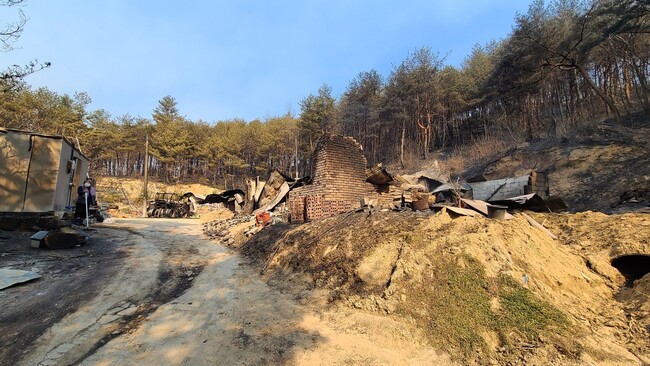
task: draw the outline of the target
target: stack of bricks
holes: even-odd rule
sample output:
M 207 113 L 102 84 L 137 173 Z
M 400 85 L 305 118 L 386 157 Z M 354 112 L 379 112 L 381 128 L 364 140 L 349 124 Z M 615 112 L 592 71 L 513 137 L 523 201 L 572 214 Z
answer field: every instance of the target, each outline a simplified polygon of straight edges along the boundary
M 305 220 L 310 220 L 320 218 L 323 212 L 326 205 L 324 195 L 320 194 L 313 194 L 305 196 L 304 203 Z
M 391 208 L 400 207 L 402 199 L 404 192 L 400 188 L 393 185 L 375 185 L 367 183 L 368 187 L 368 191 L 365 196 L 366 198 L 376 200 L 378 207 L 387 208 Z
M 550 194 L 549 182 L 548 173 L 542 172 L 532 171 L 530 175 L 529 184 L 525 189 L 526 194 L 532 193 L 536 193 L 543 198 L 549 198 Z
M 513 197 L 535 193 L 546 199 L 549 195 L 549 187 L 548 174 L 540 172 L 532 171 L 530 175 L 516 177 L 482 182 L 470 183 L 473 193 L 473 198 L 479 200 L 501 200 Z
M 365 177 L 366 162 L 361 145 L 351 138 L 333 135 L 324 135 L 319 141 L 314 154 L 313 161 L 312 184 L 294 189 L 289 194 L 289 204 L 291 212 L 291 221 L 297 223 L 324 218 L 360 207 L 360 201 L 370 190 L 371 184 L 365 182 Z

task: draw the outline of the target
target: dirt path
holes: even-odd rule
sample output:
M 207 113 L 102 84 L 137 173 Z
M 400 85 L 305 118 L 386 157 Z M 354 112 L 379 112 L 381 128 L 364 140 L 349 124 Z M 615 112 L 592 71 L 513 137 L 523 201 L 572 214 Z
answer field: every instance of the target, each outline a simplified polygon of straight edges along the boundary
M 29 238 L 34 232 L 6 232 L 2 234 L 5 239 L 0 241 L 0 267 L 34 271 L 42 277 L 38 280 L 4 289 L 0 293 L 0 323 L 2 331 L 0 333 L 0 365 L 15 365 L 17 361 L 29 353 L 34 342 L 52 326 L 68 315 L 82 308 L 88 300 L 97 296 L 116 275 L 128 256 L 129 248 L 125 240 L 116 239 L 111 231 L 94 231 L 91 238 L 85 245 L 65 250 L 51 250 L 31 248 Z
M 450 364 L 446 355 L 438 355 L 415 339 L 411 330 L 385 317 L 343 309 L 322 310 L 318 304 L 297 302 L 293 291 L 281 292 L 261 281 L 258 269 L 252 268 L 238 255 L 203 238 L 200 223 L 190 220 L 121 220 L 108 231 L 128 246 L 129 254 L 125 264 L 97 296 L 55 325 L 39 339 L 21 365 L 65 365 L 72 364 L 95 365 L 181 365 L 223 364 L 234 365 L 269 364 L 312 364 L 328 365 L 351 364 Z

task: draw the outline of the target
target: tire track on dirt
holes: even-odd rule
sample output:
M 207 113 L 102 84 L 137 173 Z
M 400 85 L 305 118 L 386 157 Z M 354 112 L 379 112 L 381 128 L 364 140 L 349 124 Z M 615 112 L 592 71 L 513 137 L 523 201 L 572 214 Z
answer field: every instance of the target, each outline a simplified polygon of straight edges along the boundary
M 23 361 L 24 365 L 76 365 L 118 336 L 136 330 L 153 313 L 162 305 L 178 297 L 191 287 L 194 279 L 202 271 L 204 264 L 195 245 L 182 243 L 170 236 L 166 235 L 172 224 L 154 225 L 134 225 L 127 220 L 108 229 L 115 237 L 126 238 L 127 260 L 121 264 L 120 273 L 112 279 L 98 296 L 90 300 L 88 304 L 62 320 L 48 331 L 41 341 L 42 346 Z

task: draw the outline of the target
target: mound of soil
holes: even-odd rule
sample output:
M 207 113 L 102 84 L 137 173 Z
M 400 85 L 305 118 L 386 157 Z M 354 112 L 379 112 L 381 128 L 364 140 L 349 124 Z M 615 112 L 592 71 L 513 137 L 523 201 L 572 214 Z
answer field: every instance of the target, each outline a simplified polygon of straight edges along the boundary
M 634 364 L 650 362 L 650 338 L 648 331 L 647 283 L 650 275 L 638 280 L 633 288 L 624 288 L 625 279 L 609 262 L 613 256 L 634 249 L 649 251 L 650 226 L 646 225 L 647 215 L 626 215 L 624 221 L 636 229 L 614 231 L 611 236 L 622 238 L 617 250 L 605 244 L 606 236 L 576 245 L 584 239 L 583 229 L 591 225 L 602 225 L 601 229 L 617 227 L 600 213 L 585 213 L 581 216 L 549 214 L 535 217 L 561 236 L 555 241 L 544 232 L 531 226 L 521 214 L 508 221 L 464 217 L 453 219 L 446 213 L 380 212 L 353 212 L 301 225 L 275 225 L 266 228 L 240 247 L 242 253 L 260 266 L 270 282 L 281 283 L 286 287 L 317 289 L 325 292 L 329 302 L 386 316 L 392 320 L 411 325 L 414 339 L 423 340 L 434 348 L 454 355 L 461 363 L 538 364 Z

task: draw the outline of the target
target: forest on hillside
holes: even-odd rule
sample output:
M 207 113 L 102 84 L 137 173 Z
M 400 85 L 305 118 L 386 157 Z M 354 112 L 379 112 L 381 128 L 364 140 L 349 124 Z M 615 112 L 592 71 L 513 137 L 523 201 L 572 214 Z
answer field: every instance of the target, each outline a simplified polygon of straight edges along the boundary
M 444 57 L 427 47 L 414 50 L 395 66 L 388 76 L 372 70 L 359 72 L 341 96 L 335 97 L 327 83 L 301 101 L 299 115 L 288 114 L 259 120 L 193 121 L 183 116 L 173 96 L 163 96 L 150 117 L 126 115 L 115 117 L 105 110 L 87 110 L 91 97 L 82 91 L 70 97 L 45 88 L 33 89 L 10 70 L 0 75 L 3 96 L 0 102 L 0 127 L 62 135 L 75 142 L 83 153 L 91 159 L 93 174 L 115 176 L 140 176 L 146 163 L 151 175 L 165 181 L 201 181 L 222 187 L 242 186 L 243 177 L 267 174 L 273 168 L 298 177 L 309 174 L 311 153 L 321 133 L 339 133 L 353 137 L 362 144 L 369 163 L 383 162 L 405 165 L 410 161 L 427 158 L 432 151 L 470 145 L 485 139 L 529 140 L 572 135 L 583 126 L 606 120 L 619 127 L 627 115 L 650 117 L 650 2 L 646 0 L 559 0 L 548 2 L 536 0 L 527 13 L 517 16 L 510 35 L 502 40 L 476 46 L 460 67 L 446 65 Z M 149 161 L 145 161 L 145 142 L 148 138 L 150 149 Z M 34 64 L 33 68 L 49 66 Z

